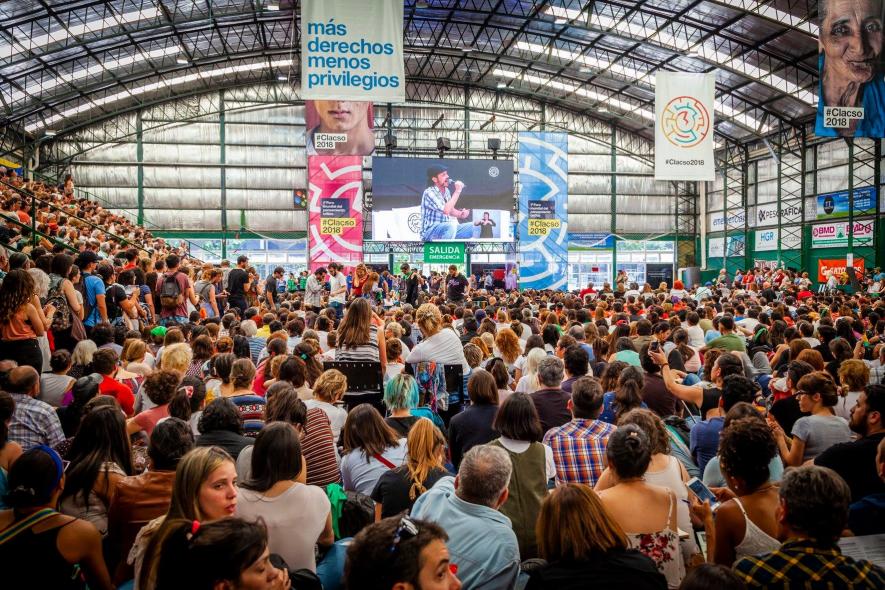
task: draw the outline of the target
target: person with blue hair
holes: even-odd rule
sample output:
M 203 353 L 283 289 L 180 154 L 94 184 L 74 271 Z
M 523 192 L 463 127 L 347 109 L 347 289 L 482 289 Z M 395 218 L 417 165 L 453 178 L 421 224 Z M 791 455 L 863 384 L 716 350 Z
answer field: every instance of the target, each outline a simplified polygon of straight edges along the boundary
M 390 380 L 385 387 L 383 402 L 389 413 L 386 422 L 402 438 L 407 437 L 409 429 L 421 418 L 430 419 L 445 435 L 445 426 L 443 421 L 431 408 L 421 405 L 420 390 L 417 381 L 413 376 L 406 373 L 400 373 Z

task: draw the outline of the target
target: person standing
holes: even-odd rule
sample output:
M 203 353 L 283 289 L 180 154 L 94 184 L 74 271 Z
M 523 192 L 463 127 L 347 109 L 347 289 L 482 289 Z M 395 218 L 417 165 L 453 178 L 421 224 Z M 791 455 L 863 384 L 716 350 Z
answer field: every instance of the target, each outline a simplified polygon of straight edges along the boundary
M 468 282 L 465 276 L 459 272 L 456 265 L 450 265 L 448 271 L 449 271 L 445 286 L 447 300 L 454 303 L 459 303 L 463 301 L 466 290 L 468 286 Z
M 322 306 L 322 294 L 325 286 L 326 278 L 326 268 L 320 267 L 315 270 L 313 274 L 309 276 L 305 288 L 305 294 L 304 299 L 305 305 L 308 309 L 312 308 L 318 311 Z
M 180 270 L 180 257 L 171 253 L 166 259 L 167 272 L 158 280 L 157 288 L 161 307 L 159 323 L 166 325 L 171 323 L 180 324 L 187 324 L 189 314 L 187 304 L 188 300 L 195 306 L 199 303 L 187 274 Z
M 39 345 L 38 338 L 45 335 L 50 326 L 50 321 L 56 309 L 50 303 L 42 308 L 36 294 L 36 286 L 31 274 L 23 269 L 10 270 L 0 285 L 0 357 L 15 361 L 20 365 L 30 366 L 40 373 L 43 368 L 43 354 Z
M 415 307 L 417 304 L 418 297 L 420 292 L 420 281 L 419 276 L 416 270 L 410 268 L 409 264 L 405 263 L 400 267 L 403 274 L 403 281 L 404 297 L 402 298 L 404 302 Z
M 246 292 L 251 286 L 251 278 L 246 270 L 249 260 L 247 256 L 242 255 L 237 258 L 237 266 L 229 272 L 227 279 L 228 289 L 228 302 L 230 306 L 239 309 L 241 318 L 248 306 L 246 300 Z
M 278 286 L 278 281 L 281 281 L 284 275 L 284 269 L 278 265 L 267 279 L 266 278 L 264 291 L 267 307 L 273 311 L 277 310 Z
M 81 282 L 85 309 L 83 322 L 88 334 L 91 334 L 91 330 L 97 323 L 104 323 L 108 321 L 105 299 L 105 288 L 103 280 L 98 276 L 94 274 L 99 260 L 98 254 L 89 250 L 85 250 L 78 255 L 75 264 L 80 268 L 82 276 Z
M 341 271 L 340 267 L 337 263 L 333 262 L 328 265 L 329 279 L 329 305 L 334 309 L 339 320 L 343 317 L 343 311 L 347 294 L 347 283 L 345 275 Z
M 482 219 L 475 221 L 473 225 L 480 227 L 480 239 L 493 239 L 493 229 L 497 224 L 490 217 L 490 213 L 485 211 Z

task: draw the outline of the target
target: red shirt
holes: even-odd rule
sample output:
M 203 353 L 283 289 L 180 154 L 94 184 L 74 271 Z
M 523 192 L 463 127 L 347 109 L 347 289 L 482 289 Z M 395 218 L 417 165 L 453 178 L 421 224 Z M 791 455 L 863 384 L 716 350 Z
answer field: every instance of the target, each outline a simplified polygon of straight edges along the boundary
M 134 404 L 135 398 L 130 388 L 109 376 L 103 376 L 102 382 L 99 386 L 99 393 L 102 395 L 107 395 L 116 399 L 127 416 L 132 416 L 134 409 Z
M 580 298 L 582 299 L 588 294 L 594 294 L 596 293 L 595 289 L 590 288 L 586 288 L 582 290 L 581 290 L 579 294 Z

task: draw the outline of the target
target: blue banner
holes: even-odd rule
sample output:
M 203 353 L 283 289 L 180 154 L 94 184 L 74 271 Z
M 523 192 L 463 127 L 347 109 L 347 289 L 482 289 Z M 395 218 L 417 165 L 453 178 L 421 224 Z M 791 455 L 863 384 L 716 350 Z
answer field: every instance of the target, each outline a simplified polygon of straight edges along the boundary
M 518 232 L 520 277 L 518 286 L 522 289 L 544 289 L 567 290 L 568 241 L 567 237 L 568 137 L 566 133 L 532 132 L 521 132 L 519 136 L 519 147 L 518 162 L 520 187 Z
M 595 232 L 584 232 L 574 233 L 570 232 L 568 235 L 568 250 L 604 249 L 609 250 L 614 248 L 615 236 L 609 233 Z
M 833 193 L 821 194 L 817 196 L 817 219 L 849 218 L 849 191 L 841 191 Z M 875 187 L 862 187 L 853 189 L 853 215 L 858 216 L 875 214 Z

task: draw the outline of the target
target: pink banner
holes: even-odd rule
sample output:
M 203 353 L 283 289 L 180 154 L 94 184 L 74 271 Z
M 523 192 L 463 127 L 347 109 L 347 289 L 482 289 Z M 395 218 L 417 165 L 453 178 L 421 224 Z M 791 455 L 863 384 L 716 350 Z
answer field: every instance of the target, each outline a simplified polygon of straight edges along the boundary
M 308 156 L 309 193 L 309 216 L 308 231 L 309 265 L 311 270 L 334 261 L 348 267 L 354 266 L 363 259 L 363 223 L 362 156 Z

